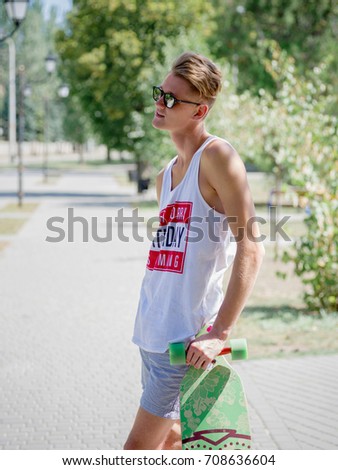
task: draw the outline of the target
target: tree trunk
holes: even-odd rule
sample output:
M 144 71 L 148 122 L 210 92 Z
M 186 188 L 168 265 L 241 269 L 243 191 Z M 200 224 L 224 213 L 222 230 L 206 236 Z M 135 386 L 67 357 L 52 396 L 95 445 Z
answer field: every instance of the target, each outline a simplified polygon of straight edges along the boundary
M 279 219 L 281 203 L 281 198 L 282 192 L 281 194 L 282 180 L 282 172 L 280 168 L 277 169 L 276 177 L 276 181 L 275 185 L 276 189 L 276 209 L 274 213 L 275 217 L 274 223 L 277 224 Z M 276 237 L 274 253 L 276 259 L 277 259 L 279 252 L 280 245 L 279 238 L 279 234 L 280 233 L 276 232 Z
M 79 163 L 82 164 L 84 164 L 84 146 L 81 142 L 80 144 L 78 144 L 79 159 Z
M 110 163 L 111 161 L 110 150 L 111 150 L 109 146 L 105 147 L 107 148 L 107 162 Z
M 142 176 L 142 171 L 141 158 L 139 154 L 136 154 L 136 162 L 137 180 L 137 192 L 138 194 L 142 193 L 141 185 L 140 183 Z

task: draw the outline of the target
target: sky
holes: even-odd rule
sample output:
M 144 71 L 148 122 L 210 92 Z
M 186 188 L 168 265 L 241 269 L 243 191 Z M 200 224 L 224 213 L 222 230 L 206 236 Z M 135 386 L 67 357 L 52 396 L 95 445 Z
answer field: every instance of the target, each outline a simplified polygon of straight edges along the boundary
M 56 6 L 58 11 L 58 18 L 61 19 L 65 13 L 71 9 L 72 7 L 72 0 L 41 0 L 41 4 L 42 3 L 44 7 L 45 14 L 48 18 L 49 14 L 49 11 L 52 6 Z

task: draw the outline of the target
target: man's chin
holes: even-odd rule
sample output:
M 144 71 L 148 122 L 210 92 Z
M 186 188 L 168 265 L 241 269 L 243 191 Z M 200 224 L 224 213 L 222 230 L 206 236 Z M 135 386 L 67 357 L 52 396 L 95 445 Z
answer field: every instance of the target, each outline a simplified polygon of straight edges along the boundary
M 155 117 L 152 122 L 153 127 L 160 130 L 167 130 L 165 125 L 164 122 L 159 121 L 159 119 Z

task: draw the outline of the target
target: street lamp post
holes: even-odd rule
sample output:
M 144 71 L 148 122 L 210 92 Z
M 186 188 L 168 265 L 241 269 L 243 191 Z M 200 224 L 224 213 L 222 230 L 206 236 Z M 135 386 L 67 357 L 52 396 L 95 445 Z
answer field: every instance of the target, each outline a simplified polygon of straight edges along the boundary
M 16 51 L 14 39 L 10 37 L 6 41 L 8 45 L 9 51 L 9 96 L 8 119 L 8 131 L 9 153 L 9 162 L 13 163 L 17 154 L 17 150 L 16 145 L 17 141 L 16 132 Z
M 24 95 L 25 73 L 25 69 L 23 65 L 21 65 L 18 70 L 19 80 L 19 92 L 18 115 L 19 118 L 18 123 L 18 184 L 18 204 L 21 208 L 23 199 L 23 182 L 22 184 L 23 176 L 23 167 L 22 148 L 24 137 Z
M 48 181 L 48 171 L 49 149 L 49 98 L 48 91 L 44 97 L 45 126 L 44 129 L 44 142 L 45 146 L 44 151 L 44 163 L 43 167 L 44 181 L 46 184 Z M 45 59 L 45 66 L 49 79 L 55 70 L 56 66 L 56 59 L 53 55 L 49 54 Z
M 14 25 L 14 28 L 5 35 L 1 30 L 0 35 L 0 43 L 7 41 L 9 49 L 9 137 L 9 151 L 11 162 L 14 158 L 14 148 L 16 141 L 16 82 L 15 78 L 16 56 L 15 44 L 11 37 L 19 27 L 26 16 L 29 0 L 4 0 L 2 3 L 4 4 L 8 17 Z M 18 202 L 21 207 L 22 204 L 22 197 L 23 193 L 22 188 L 22 153 L 18 163 Z
M 13 162 L 16 154 L 15 146 L 16 148 L 16 79 L 15 75 L 16 63 L 16 56 L 15 43 L 11 37 L 21 24 L 25 17 L 29 0 L 23 1 L 13 1 L 5 0 L 4 3 L 8 17 L 14 25 L 14 27 L 8 34 L 0 34 L 0 43 L 6 41 L 9 48 L 9 109 L 8 130 L 9 152 L 10 162 Z

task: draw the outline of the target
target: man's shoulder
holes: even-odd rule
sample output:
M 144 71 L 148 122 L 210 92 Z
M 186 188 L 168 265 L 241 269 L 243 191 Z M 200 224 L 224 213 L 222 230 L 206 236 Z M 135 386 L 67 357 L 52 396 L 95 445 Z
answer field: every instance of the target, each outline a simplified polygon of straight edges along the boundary
M 158 173 L 156 176 L 157 179 L 162 179 L 163 177 L 164 171 L 165 173 L 165 168 L 162 168 Z
M 244 165 L 241 158 L 236 150 L 226 139 L 217 138 L 209 144 L 206 148 L 203 156 L 202 163 L 205 169 L 214 173 L 219 171 L 223 173 L 229 171 L 230 173 L 235 169 L 239 170 L 239 169 L 244 167 Z
M 165 168 L 164 168 L 159 171 L 159 172 L 156 176 L 156 182 L 157 184 L 162 183 L 165 170 Z
M 223 160 L 223 161 L 234 157 L 234 155 L 238 155 L 238 154 L 234 147 L 226 140 L 218 137 L 217 136 L 215 140 L 214 140 L 206 147 L 205 152 L 206 156 L 210 159 Z

